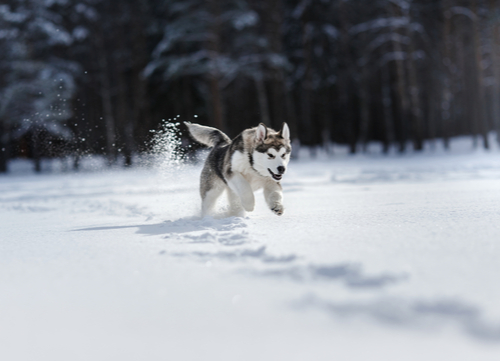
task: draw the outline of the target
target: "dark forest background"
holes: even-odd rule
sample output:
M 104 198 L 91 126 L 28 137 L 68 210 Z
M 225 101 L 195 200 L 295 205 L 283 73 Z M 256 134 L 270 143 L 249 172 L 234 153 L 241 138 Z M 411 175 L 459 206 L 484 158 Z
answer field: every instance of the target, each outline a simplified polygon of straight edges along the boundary
M 190 120 L 220 128 L 231 136 L 261 122 L 277 129 L 285 120 L 289 124 L 296 144 L 325 147 L 330 152 L 332 142 L 347 145 L 351 153 L 363 151 L 369 142 L 381 142 L 385 153 L 394 145 L 401 152 L 422 149 L 424 140 L 443 139 L 446 148 L 452 136 L 473 134 L 476 146 L 489 147 L 487 133 L 500 129 L 499 0 L 357 0 L 107 0 L 2 0 L 0 7 L 0 172 L 8 171 L 8 159 L 20 157 L 33 158 L 38 171 L 40 158 L 73 155 L 78 166 L 78 156 L 85 154 L 104 154 L 110 163 L 132 164 L 133 155 L 148 151 L 152 130 L 160 129 L 163 119 Z

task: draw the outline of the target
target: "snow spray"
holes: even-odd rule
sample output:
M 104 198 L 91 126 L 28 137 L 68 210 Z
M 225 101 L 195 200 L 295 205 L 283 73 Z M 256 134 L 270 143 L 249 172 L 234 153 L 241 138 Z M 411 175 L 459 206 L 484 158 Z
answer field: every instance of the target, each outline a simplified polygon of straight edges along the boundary
M 180 123 L 167 122 L 163 118 L 160 130 L 155 130 L 151 131 L 154 135 L 151 141 L 151 151 L 154 161 L 154 165 L 160 169 L 167 168 L 167 169 L 180 168 L 184 165 L 184 158 L 185 152 L 182 146 L 182 142 L 181 133 L 178 127 L 179 127 Z
M 150 143 L 150 160 L 152 168 L 158 172 L 160 184 L 157 185 L 160 192 L 185 191 L 189 194 L 188 200 L 189 205 L 184 204 L 182 208 L 189 208 L 190 215 L 198 214 L 199 204 L 199 175 L 201 170 L 198 166 L 194 166 L 187 161 L 187 153 L 191 146 L 184 141 L 183 134 L 180 128 L 180 123 L 163 120 L 159 130 L 151 131 L 154 135 Z

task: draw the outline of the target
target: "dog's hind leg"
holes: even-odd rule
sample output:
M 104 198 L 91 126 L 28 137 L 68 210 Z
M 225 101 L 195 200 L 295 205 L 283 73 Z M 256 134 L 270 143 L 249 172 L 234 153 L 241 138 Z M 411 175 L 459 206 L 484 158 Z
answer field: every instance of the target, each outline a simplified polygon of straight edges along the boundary
M 210 188 L 202 186 L 201 190 L 202 204 L 202 217 L 209 215 L 213 210 L 216 203 L 218 199 L 222 194 L 226 188 L 225 184 L 221 181 L 217 182 L 214 182 Z
M 227 189 L 228 193 L 227 193 L 229 204 L 229 214 L 232 216 L 240 217 L 244 217 L 245 215 L 245 211 L 243 207 L 242 206 L 240 197 L 230 188 L 228 187 Z
M 232 191 L 238 195 L 241 201 L 241 204 L 247 212 L 253 212 L 255 205 L 255 199 L 252 188 L 246 179 L 240 173 L 234 172 L 231 177 L 228 181 L 228 185 Z
M 220 197 L 224 190 L 223 188 L 214 188 L 210 190 L 209 190 L 202 199 L 202 217 L 204 217 L 208 215 L 212 212 L 217 201 L 219 197 Z

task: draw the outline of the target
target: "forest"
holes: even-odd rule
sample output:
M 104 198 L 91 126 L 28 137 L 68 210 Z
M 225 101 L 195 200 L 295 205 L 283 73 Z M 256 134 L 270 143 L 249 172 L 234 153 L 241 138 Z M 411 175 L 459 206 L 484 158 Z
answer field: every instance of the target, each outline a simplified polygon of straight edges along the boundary
M 34 160 L 35 170 L 40 171 L 40 159 L 54 157 L 74 157 L 74 167 L 82 155 L 102 155 L 109 164 L 131 165 L 136 154 L 148 152 L 151 137 L 165 122 L 192 121 L 216 127 L 233 137 L 245 128 L 262 123 L 277 129 L 284 121 L 289 124 L 295 144 L 332 151 L 332 143 L 347 145 L 350 153 L 364 152 L 370 142 L 378 142 L 385 153 L 395 148 L 397 152 L 422 151 L 425 142 L 441 139 L 447 148 L 450 138 L 461 135 L 473 135 L 477 147 L 490 148 L 488 134 L 493 131 L 500 135 L 500 25 L 499 0 L 184 0 L 3 0 L 0 6 L 0 172 L 8 172 L 10 159 L 29 158 Z

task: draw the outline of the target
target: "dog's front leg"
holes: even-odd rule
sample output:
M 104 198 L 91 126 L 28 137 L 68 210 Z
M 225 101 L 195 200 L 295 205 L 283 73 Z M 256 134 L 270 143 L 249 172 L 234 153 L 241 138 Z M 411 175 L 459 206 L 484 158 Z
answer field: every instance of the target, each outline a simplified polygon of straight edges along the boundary
M 267 203 L 270 209 L 276 214 L 280 216 L 284 213 L 284 207 L 282 203 L 283 200 L 282 189 L 280 184 L 276 182 L 272 181 L 268 181 L 264 187 L 264 196 Z
M 255 199 L 252 188 L 248 182 L 243 176 L 243 175 L 237 172 L 234 172 L 228 182 L 229 187 L 239 196 L 242 205 L 246 212 L 253 212 L 255 205 Z

